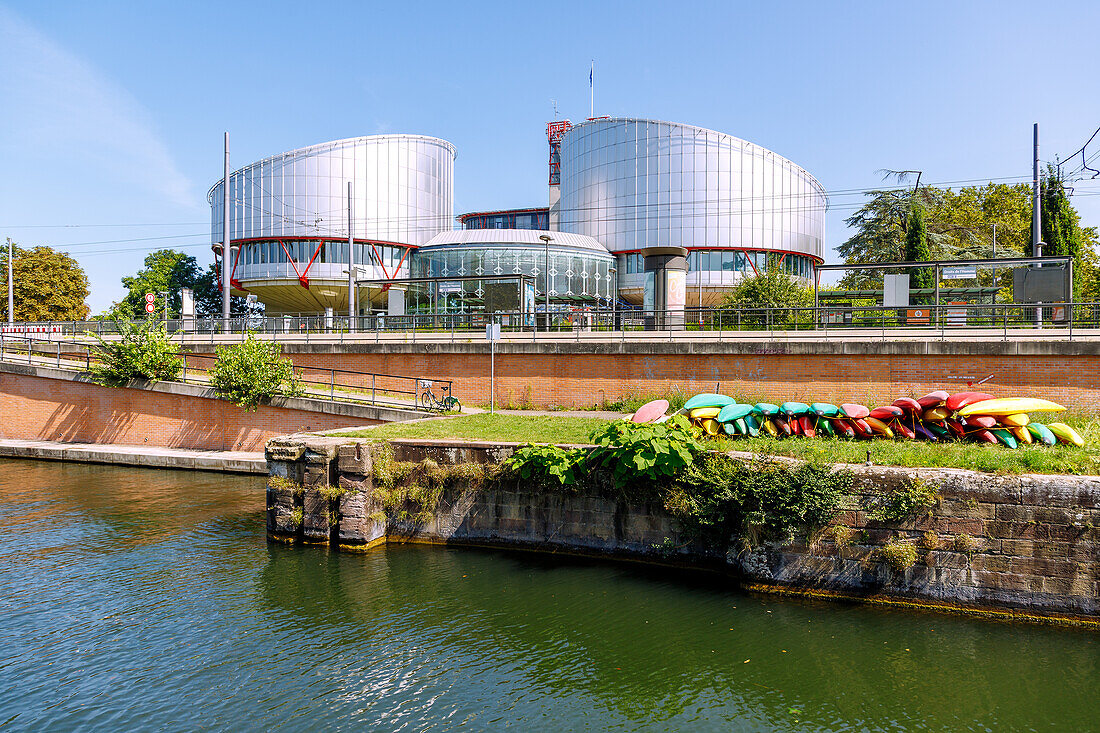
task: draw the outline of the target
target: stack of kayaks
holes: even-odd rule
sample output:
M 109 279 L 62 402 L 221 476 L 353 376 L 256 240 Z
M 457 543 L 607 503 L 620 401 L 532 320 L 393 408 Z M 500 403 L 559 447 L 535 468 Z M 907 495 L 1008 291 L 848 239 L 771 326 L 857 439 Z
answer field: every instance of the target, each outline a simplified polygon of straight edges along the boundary
M 986 393 L 935 391 L 918 399 L 902 397 L 887 405 L 871 409 L 855 403 L 844 404 L 787 402 L 778 405 L 770 403 L 740 403 L 725 395 L 714 393 L 697 394 L 688 400 L 680 411 L 707 435 L 787 437 L 791 436 L 814 437 L 919 439 L 929 441 L 968 440 L 1017 447 L 1021 444 L 1066 444 L 1081 447 L 1085 443 L 1076 430 L 1061 421 L 1045 424 L 1031 420 L 1032 413 L 1055 413 L 1064 411 L 1065 407 L 1046 400 L 1033 398 L 996 398 Z M 661 400 L 645 404 L 631 419 L 637 422 L 664 422 L 668 403 Z

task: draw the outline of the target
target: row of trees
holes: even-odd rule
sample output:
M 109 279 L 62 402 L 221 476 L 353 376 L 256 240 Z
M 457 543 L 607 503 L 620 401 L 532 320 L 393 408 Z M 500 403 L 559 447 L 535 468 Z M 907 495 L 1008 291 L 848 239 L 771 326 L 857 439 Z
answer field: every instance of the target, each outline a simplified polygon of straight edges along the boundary
M 912 190 L 875 190 L 867 192 L 869 200 L 845 222 L 856 231 L 836 249 L 847 264 L 1031 256 L 1032 188 L 1027 184 L 989 184 L 953 190 L 921 185 Z M 1076 299 L 1095 299 L 1100 296 L 1100 269 L 1095 248 L 1099 241 L 1096 228 L 1082 226 L 1079 215 L 1070 202 L 1064 182 L 1053 167 L 1048 167 L 1041 186 L 1041 236 L 1046 245 L 1043 255 L 1074 257 Z M 843 289 L 873 289 L 881 287 L 881 273 L 870 271 L 850 271 L 838 284 Z M 934 288 L 934 273 L 928 268 L 911 268 L 911 287 Z

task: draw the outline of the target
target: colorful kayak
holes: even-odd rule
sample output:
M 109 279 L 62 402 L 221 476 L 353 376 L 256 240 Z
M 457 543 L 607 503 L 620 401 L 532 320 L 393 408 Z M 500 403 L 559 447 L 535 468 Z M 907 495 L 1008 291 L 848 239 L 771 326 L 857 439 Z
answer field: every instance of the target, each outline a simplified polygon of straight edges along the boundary
M 922 411 L 921 407 L 918 401 L 909 397 L 902 397 L 895 400 L 892 405 L 901 409 L 906 412 L 914 414 L 920 414 Z
M 849 420 L 837 420 L 832 423 L 837 435 L 852 439 L 856 437 L 855 429 Z
M 941 421 L 947 418 L 950 415 L 945 407 L 934 407 L 924 411 L 922 418 L 925 421 Z
M 667 411 L 669 407 L 669 402 L 663 399 L 659 399 L 647 403 L 641 406 L 630 418 L 631 422 L 638 423 L 647 423 L 652 422 L 663 416 Z
M 935 391 L 918 399 L 917 401 L 921 408 L 925 410 L 941 406 L 945 403 L 949 395 L 946 391 Z
M 852 403 L 845 403 L 839 406 L 847 418 L 860 419 L 867 417 L 870 411 L 866 406 Z
M 863 420 L 871 429 L 876 434 L 889 438 L 894 437 L 894 434 L 890 427 L 884 422 L 876 418 L 869 416 Z
M 815 426 L 815 430 L 829 436 L 834 436 L 836 432 L 833 425 L 833 420 L 823 417 L 819 417 L 816 422 Z
M 945 402 L 945 405 L 949 411 L 953 413 L 966 406 L 980 401 L 993 399 L 993 396 L 985 393 L 975 392 L 961 392 L 949 396 Z
M 719 422 L 724 423 L 742 418 L 749 414 L 753 411 L 754 406 L 750 404 L 742 404 L 734 403 L 723 407 L 716 414 L 716 418 Z
M 839 408 L 835 405 L 827 403 L 812 403 L 810 406 L 812 412 L 820 417 L 836 417 L 839 413 Z
M 888 421 L 900 416 L 904 415 L 904 411 L 900 408 L 895 406 L 884 406 L 871 409 L 868 416 L 876 419 Z
M 806 414 L 810 409 L 809 405 L 799 402 L 784 402 L 780 407 L 781 412 L 789 417 Z
M 1009 416 L 1023 413 L 1040 412 L 1057 412 L 1064 411 L 1065 407 L 1047 400 L 1032 398 L 1008 398 L 1006 399 L 991 399 L 968 405 L 958 410 L 958 416 L 963 417 L 970 415 Z
M 971 416 L 965 420 L 965 423 L 968 428 L 977 428 L 990 429 L 997 426 L 998 422 L 996 418 L 989 416 Z
M 1060 442 L 1073 445 L 1080 447 L 1084 447 L 1084 440 L 1075 429 L 1064 423 L 1051 423 L 1046 426 L 1056 437 Z
M 1026 427 L 1009 427 L 1008 430 L 1016 439 L 1021 444 L 1033 444 L 1033 437 Z
M 865 418 L 858 418 L 850 420 L 850 423 L 858 436 L 866 438 L 872 437 L 874 432 L 868 424 Z
M 712 419 L 717 417 L 722 408 L 715 406 L 710 406 L 706 407 L 698 407 L 690 410 L 688 414 L 691 419 L 695 420 Z
M 1028 431 L 1032 434 L 1033 438 L 1041 442 L 1046 445 L 1053 445 L 1057 442 L 1057 438 L 1051 430 L 1045 425 L 1031 422 L 1027 426 Z
M 777 437 L 779 433 L 778 429 L 771 418 L 764 418 L 761 423 L 762 430 L 772 437 Z
M 998 443 L 997 437 L 989 430 L 981 429 L 983 430 L 978 430 L 970 434 L 971 438 L 979 442 L 991 443 L 994 444 Z
M 721 423 L 722 428 L 725 433 L 732 436 L 737 435 L 738 431 L 736 426 L 734 422 L 727 422 L 725 423 Z
M 995 437 L 995 438 L 1008 447 L 1014 449 L 1018 447 L 1018 444 L 1015 438 L 1007 429 L 1001 428 L 995 428 L 987 432 L 992 433 Z
M 733 398 L 723 395 L 715 393 L 702 393 L 694 396 L 685 402 L 683 410 L 690 411 L 696 408 L 711 407 L 716 407 L 720 408 L 735 402 Z
M 760 424 L 756 416 L 750 413 L 743 418 L 744 423 L 749 435 L 756 438 L 760 432 Z
M 709 418 L 702 421 L 701 426 L 707 433 L 707 434 L 712 436 L 717 435 L 722 425 L 713 419 Z
M 810 438 L 816 437 L 816 432 L 813 418 L 807 414 L 803 414 L 796 418 L 799 424 L 801 434 Z
M 1016 414 L 1016 415 L 1001 416 L 1000 423 L 1008 427 L 1025 427 L 1030 421 L 1028 414 Z
M 786 437 L 792 435 L 793 430 L 789 422 L 784 416 L 777 415 L 770 418 L 774 424 L 780 436 Z
M 756 403 L 754 408 L 757 413 L 764 416 L 771 416 L 776 414 L 780 411 L 777 405 L 770 403 Z

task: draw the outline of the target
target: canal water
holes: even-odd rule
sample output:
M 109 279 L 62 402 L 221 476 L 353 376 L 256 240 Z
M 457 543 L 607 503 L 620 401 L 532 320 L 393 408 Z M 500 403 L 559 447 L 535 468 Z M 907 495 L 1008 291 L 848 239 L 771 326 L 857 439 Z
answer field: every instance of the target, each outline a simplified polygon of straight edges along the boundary
M 1100 635 L 1089 632 L 739 594 L 718 578 L 619 564 L 530 554 L 419 547 L 386 548 L 359 556 L 265 542 L 261 478 L 4 460 L 0 494 L 0 730 L 449 730 L 719 730 L 723 731 L 1004 730 L 1096 730 L 1100 686 Z

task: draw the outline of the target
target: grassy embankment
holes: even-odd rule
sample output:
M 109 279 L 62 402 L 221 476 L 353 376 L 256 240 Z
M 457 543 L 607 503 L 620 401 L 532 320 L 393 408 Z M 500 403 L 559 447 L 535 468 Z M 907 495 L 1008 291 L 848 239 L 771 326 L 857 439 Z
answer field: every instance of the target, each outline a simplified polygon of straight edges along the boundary
M 830 438 L 794 438 L 708 439 L 707 444 L 715 450 L 734 450 L 807 459 L 814 458 L 832 463 L 864 463 L 868 456 L 877 465 L 967 468 L 985 472 L 1009 474 L 1030 473 L 1059 473 L 1100 476 L 1100 419 L 1094 416 L 1070 416 L 1054 419 L 1073 425 L 1086 441 L 1086 447 L 1029 445 L 1013 450 L 1002 446 L 973 443 L 931 443 L 919 441 L 878 439 L 867 441 Z M 588 443 L 590 432 L 606 421 L 596 418 L 475 414 L 444 419 L 405 423 L 393 423 L 362 431 L 345 431 L 338 435 L 383 440 L 393 438 L 462 439 L 489 441 L 576 444 Z

